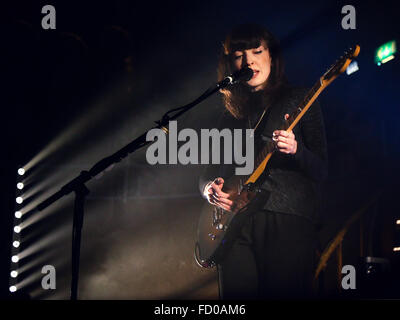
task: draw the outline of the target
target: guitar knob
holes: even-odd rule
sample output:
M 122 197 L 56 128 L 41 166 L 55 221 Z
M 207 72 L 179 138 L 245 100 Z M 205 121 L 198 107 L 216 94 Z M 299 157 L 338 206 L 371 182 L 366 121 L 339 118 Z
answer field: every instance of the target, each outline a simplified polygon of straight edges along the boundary
M 219 230 L 223 230 L 225 226 L 223 225 L 225 224 L 220 223 L 215 227 Z
M 211 233 L 208 234 L 208 236 L 212 239 L 210 240 L 215 240 L 216 239 L 216 235 L 215 235 Z

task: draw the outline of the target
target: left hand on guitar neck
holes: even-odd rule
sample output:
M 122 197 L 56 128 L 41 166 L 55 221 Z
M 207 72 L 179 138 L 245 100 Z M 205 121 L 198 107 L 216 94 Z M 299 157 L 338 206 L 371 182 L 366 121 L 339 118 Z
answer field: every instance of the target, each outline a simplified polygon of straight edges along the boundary
M 297 141 L 296 141 L 294 133 L 291 131 L 279 130 L 275 130 L 273 133 L 273 138 L 272 138 L 275 142 L 278 150 L 283 153 L 290 154 L 295 154 L 297 150 Z M 289 114 L 285 114 L 285 119 L 287 120 L 289 116 Z

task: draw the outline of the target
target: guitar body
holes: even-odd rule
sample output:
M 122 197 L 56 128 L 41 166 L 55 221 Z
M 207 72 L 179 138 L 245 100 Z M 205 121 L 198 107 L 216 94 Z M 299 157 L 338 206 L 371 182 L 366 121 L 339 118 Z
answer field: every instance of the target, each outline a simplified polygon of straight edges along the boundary
M 268 199 L 268 194 L 265 190 L 254 188 L 253 190 L 250 188 L 235 188 L 242 185 L 238 176 L 234 177 L 226 181 L 223 191 L 229 193 L 231 198 L 234 202 L 235 206 L 232 211 L 226 211 L 208 203 L 203 206 L 199 220 L 197 240 L 195 251 L 195 261 L 202 267 L 208 268 L 213 267 L 222 260 L 226 253 L 231 247 L 245 222 L 252 214 L 261 209 Z

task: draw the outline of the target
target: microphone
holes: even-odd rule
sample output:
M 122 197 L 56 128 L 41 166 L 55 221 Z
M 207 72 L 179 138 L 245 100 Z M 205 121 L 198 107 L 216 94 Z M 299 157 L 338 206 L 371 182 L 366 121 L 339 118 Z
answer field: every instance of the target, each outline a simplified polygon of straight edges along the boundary
M 229 85 L 240 82 L 244 81 L 244 82 L 248 81 L 252 78 L 254 73 L 252 69 L 245 67 L 224 78 L 224 80 L 220 81 L 216 86 L 220 89 L 224 88 Z

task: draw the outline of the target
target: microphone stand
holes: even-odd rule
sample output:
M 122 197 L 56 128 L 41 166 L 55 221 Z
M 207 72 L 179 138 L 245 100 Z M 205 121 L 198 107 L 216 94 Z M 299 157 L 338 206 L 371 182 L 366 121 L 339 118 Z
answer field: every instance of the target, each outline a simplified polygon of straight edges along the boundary
M 131 153 L 149 144 L 154 141 L 146 141 L 146 136 L 149 130 L 115 153 L 99 161 L 88 171 L 83 171 L 75 178 L 66 184 L 57 192 L 38 205 L 34 210 L 42 211 L 57 200 L 73 192 L 75 193 L 74 213 L 73 218 L 72 243 L 72 268 L 71 291 L 70 300 L 77 300 L 78 296 L 78 285 L 79 273 L 80 251 L 81 235 L 83 223 L 85 198 L 90 192 L 85 184 L 93 178 L 114 164 L 119 162 Z M 192 102 L 182 107 L 176 108 L 166 112 L 160 120 L 154 122 L 158 125 L 154 128 L 163 129 L 167 134 L 169 121 L 177 118 L 219 90 L 224 88 L 232 83 L 232 79 L 227 78 L 206 90 L 202 95 Z M 172 116 L 168 115 L 174 112 L 177 112 Z

